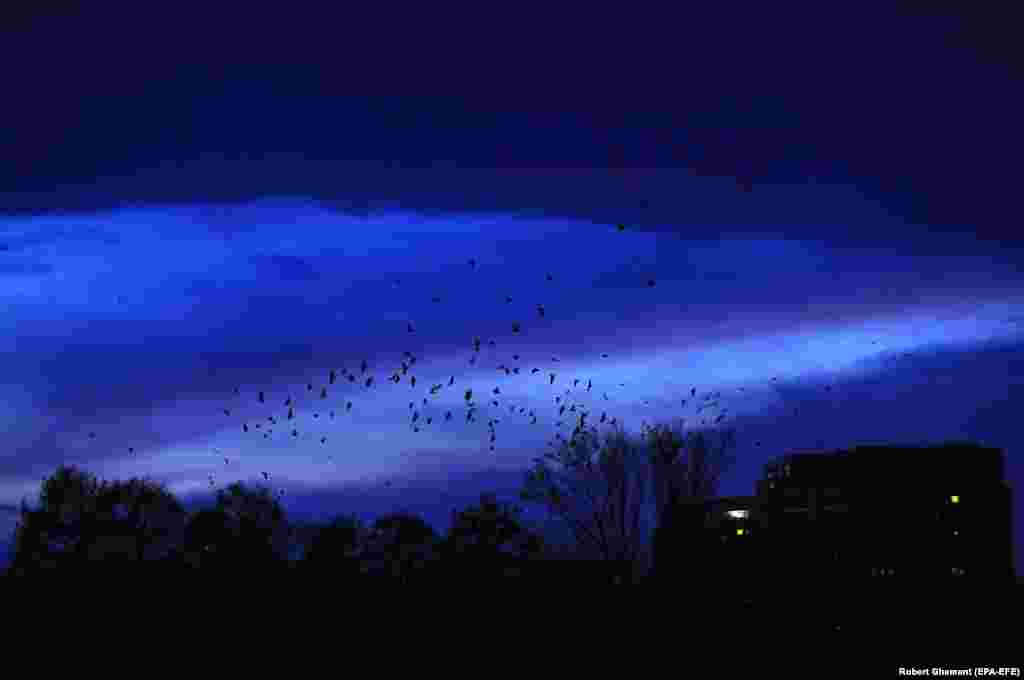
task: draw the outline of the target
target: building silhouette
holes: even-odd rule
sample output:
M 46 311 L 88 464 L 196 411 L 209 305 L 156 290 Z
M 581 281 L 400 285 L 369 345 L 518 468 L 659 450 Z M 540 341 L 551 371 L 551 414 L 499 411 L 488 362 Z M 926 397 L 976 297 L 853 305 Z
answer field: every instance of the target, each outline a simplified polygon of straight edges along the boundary
M 992 583 L 1015 580 L 1012 551 L 1011 490 L 1003 476 L 1004 458 L 1000 449 L 957 443 L 934 446 L 864 446 L 842 451 L 789 453 L 767 464 L 754 496 L 715 498 L 680 508 L 673 532 L 694 558 L 676 560 L 696 576 L 735 583 L 737 587 L 826 584 L 851 579 L 866 578 L 907 585 L 971 580 Z

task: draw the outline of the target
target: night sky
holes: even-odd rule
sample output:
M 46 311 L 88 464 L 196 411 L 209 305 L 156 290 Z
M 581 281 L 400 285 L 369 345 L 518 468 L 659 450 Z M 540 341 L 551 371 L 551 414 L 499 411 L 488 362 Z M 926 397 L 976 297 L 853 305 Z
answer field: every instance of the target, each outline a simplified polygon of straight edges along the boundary
M 237 479 L 270 482 L 296 517 L 409 508 L 442 525 L 450 509 L 490 489 L 513 495 L 526 465 L 559 430 L 557 395 L 638 432 L 642 423 L 718 418 L 737 432 L 738 462 L 722 482 L 724 494 L 749 494 L 767 459 L 792 449 L 969 439 L 1006 449 L 1010 483 L 1022 487 L 1024 435 L 1015 421 L 1024 406 L 1024 250 L 1019 232 L 1023 69 L 1011 46 L 1008 17 L 795 6 L 788 14 L 731 7 L 728 16 L 534 13 L 524 8 L 516 16 L 409 14 L 405 7 L 331 15 L 66 13 L 15 17 L 0 28 L 0 54 L 5 70 L 0 113 L 0 525 L 9 533 L 21 498 L 36 499 L 40 480 L 62 463 L 78 463 L 104 478 L 155 477 L 190 499 Z M 1024 519 L 1019 498 L 1014 500 L 1018 565 Z M 475 422 L 465 422 L 467 389 L 478 406 Z

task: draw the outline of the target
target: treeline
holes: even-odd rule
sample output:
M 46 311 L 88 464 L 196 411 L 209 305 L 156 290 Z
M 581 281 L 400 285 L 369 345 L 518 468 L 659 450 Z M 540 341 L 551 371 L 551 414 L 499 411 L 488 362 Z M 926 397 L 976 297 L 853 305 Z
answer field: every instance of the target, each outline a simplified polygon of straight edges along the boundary
M 413 581 L 451 579 L 463 583 L 483 579 L 528 578 L 634 582 L 652 574 L 651 531 L 643 516 L 649 509 L 656 537 L 658 526 L 669 523 L 670 511 L 688 499 L 713 494 L 731 438 L 723 436 L 715 448 L 709 432 L 685 436 L 677 429 L 656 426 L 635 439 L 619 429 L 603 437 L 592 431 L 578 431 L 535 460 L 524 481 L 522 500 L 541 504 L 570 530 L 571 544 L 552 543 L 522 520 L 522 509 L 484 493 L 476 503 L 453 512 L 451 527 L 442 535 L 420 516 L 402 512 L 389 513 L 368 524 L 346 515 L 323 524 L 293 523 L 270 488 L 238 482 L 219 490 L 213 505 L 191 512 L 162 484 L 149 479 L 100 480 L 85 470 L 64 465 L 42 483 L 37 507 L 21 506 L 8 576 L 56 574 L 239 575 L 303 574 L 316 577 Z

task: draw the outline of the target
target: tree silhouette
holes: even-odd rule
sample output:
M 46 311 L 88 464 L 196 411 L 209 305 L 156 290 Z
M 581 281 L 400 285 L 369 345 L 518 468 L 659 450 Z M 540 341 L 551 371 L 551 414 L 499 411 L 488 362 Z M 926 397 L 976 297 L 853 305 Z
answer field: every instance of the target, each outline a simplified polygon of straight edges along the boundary
M 520 520 L 521 508 L 500 504 L 494 495 L 483 494 L 478 504 L 453 513 L 453 522 L 444 542 L 443 551 L 446 575 L 460 581 L 488 579 L 510 575 L 522 575 L 529 570 L 530 562 L 541 554 L 543 544 L 539 536 L 525 527 Z
M 365 539 L 363 555 L 365 569 L 371 576 L 396 578 L 403 582 L 419 581 L 437 574 L 440 538 L 432 527 L 422 518 L 406 512 L 397 512 L 377 518 Z
M 643 521 L 649 498 L 649 471 L 642 444 L 627 435 L 621 426 L 602 437 L 597 433 L 579 428 L 569 440 L 563 441 L 550 452 L 535 460 L 535 466 L 527 474 L 521 496 L 526 501 L 540 503 L 568 526 L 581 553 L 604 563 L 611 579 L 616 582 L 633 582 L 642 573 L 646 544 L 646 528 Z
M 289 529 L 283 509 L 266 487 L 250 487 L 237 482 L 218 491 L 215 507 L 198 511 L 189 521 L 185 536 L 186 561 L 192 566 L 215 571 L 241 569 L 245 572 L 277 570 L 287 566 Z
M 678 578 L 701 558 L 700 549 L 704 523 L 704 502 L 716 494 L 721 474 L 733 461 L 731 453 L 735 446 L 735 432 L 731 430 L 698 430 L 683 434 L 681 426 L 655 425 L 644 429 L 643 435 L 648 445 L 655 491 L 656 524 L 652 541 L 655 577 Z
M 305 572 L 318 577 L 328 576 L 340 578 L 355 578 L 361 574 L 361 552 L 367 531 L 356 517 L 338 516 L 326 526 L 318 528 L 302 558 L 301 566 Z
M 135 568 L 170 563 L 174 558 L 184 528 L 185 512 L 176 498 L 159 483 L 143 479 L 100 483 L 92 474 L 70 466 L 62 466 L 42 483 L 39 508 L 31 509 L 23 502 L 13 550 L 12 572 L 23 574 L 55 569 L 85 571 L 101 567 L 105 570 Z

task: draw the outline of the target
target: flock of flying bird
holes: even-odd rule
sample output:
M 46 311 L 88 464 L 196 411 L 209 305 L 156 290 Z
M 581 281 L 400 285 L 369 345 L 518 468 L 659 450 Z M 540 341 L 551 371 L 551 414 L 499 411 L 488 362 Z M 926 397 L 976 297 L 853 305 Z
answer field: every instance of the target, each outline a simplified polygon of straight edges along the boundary
M 273 397 L 263 390 L 255 391 L 250 409 L 238 401 L 222 408 L 223 415 L 228 418 L 244 409 L 247 415 L 234 425 L 244 434 L 258 438 L 296 441 L 309 430 L 297 423 L 296 408 L 312 412 L 312 418 L 327 426 L 341 420 L 355 408 L 359 399 L 350 393 L 353 386 L 359 390 L 380 389 L 381 384 L 367 359 L 362 359 L 357 370 L 330 369 L 321 384 L 308 383 L 297 391 L 306 399 L 290 395 Z M 462 390 L 463 413 L 458 418 L 471 425 L 486 417 L 488 450 L 494 451 L 498 441 L 498 427 L 507 410 L 508 418 L 521 418 L 533 426 L 540 422 L 537 410 L 507 401 L 497 383 L 486 395 L 458 387 L 456 375 L 428 386 L 417 380 L 415 368 L 419 358 L 407 350 L 383 380 L 398 385 L 407 381 L 415 397 L 408 402 L 409 427 L 415 432 L 449 423 L 456 417 L 452 410 L 432 407 L 431 400 L 446 390 Z M 593 402 L 610 401 L 607 391 L 601 390 L 598 400 L 592 378 L 574 377 L 564 379 L 565 388 L 553 395 L 553 421 L 557 431 L 550 445 L 568 442 L 584 432 L 598 433 L 598 425 L 615 426 L 619 419 Z M 698 416 L 710 409 L 719 409 L 699 420 L 702 426 L 717 426 L 727 417 L 728 408 L 720 407 L 722 392 L 709 392 L 698 399 L 695 386 L 679 400 L 682 409 L 690 402 Z M 514 375 L 527 380 L 541 373 L 540 379 L 553 389 L 560 376 L 556 370 L 522 365 L 520 353 L 511 353 L 505 362 L 495 366 L 500 378 L 515 380 Z M 483 343 L 481 337 L 474 337 L 469 365 L 477 365 Z M 523 326 L 520 321 L 509 321 L 513 335 L 523 335 Z M 545 319 L 546 306 L 540 302 L 534 307 L 538 319 Z M 321 445 L 327 446 L 328 437 L 324 430 L 313 435 Z M 408 320 L 405 333 L 416 334 L 415 324 Z M 235 398 L 244 398 L 243 391 L 240 385 L 233 390 Z M 572 425 L 572 434 L 565 439 L 560 430 Z M 470 258 L 467 264 L 472 271 L 477 268 L 477 259 Z M 346 392 L 345 398 L 334 399 L 331 392 Z M 648 278 L 645 283 L 652 288 L 657 284 L 654 278 Z M 494 339 L 487 342 L 491 350 L 498 350 Z M 554 274 L 546 273 L 546 281 L 554 282 Z M 441 304 L 442 298 L 434 295 L 431 302 Z M 504 302 L 511 305 L 513 297 L 505 295 Z M 209 476 L 210 487 L 215 485 L 214 475 Z M 252 414 L 253 409 L 263 411 L 258 417 Z M 558 357 L 551 357 L 552 364 L 560 363 Z M 264 479 L 269 481 L 270 473 L 262 472 Z M 624 225 L 616 225 L 619 232 L 625 231 Z M 89 437 L 94 440 L 97 434 L 90 431 Z M 225 465 L 231 461 L 224 456 Z M 134 446 L 127 451 L 134 454 Z

